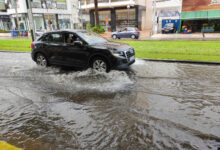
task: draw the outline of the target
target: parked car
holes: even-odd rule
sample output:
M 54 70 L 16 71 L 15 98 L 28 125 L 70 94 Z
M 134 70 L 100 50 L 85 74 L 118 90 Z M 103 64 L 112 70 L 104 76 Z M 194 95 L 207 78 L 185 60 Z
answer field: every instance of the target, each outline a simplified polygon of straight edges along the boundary
M 162 32 L 163 34 L 168 33 L 176 33 L 176 27 L 174 23 L 169 23 L 165 24 L 166 25 L 162 28 Z
M 140 33 L 138 29 L 133 27 L 127 27 L 125 28 L 124 28 L 118 31 L 112 33 L 111 36 L 113 39 L 128 38 L 134 39 L 138 39 L 140 35 Z
M 90 67 L 98 71 L 103 72 L 107 72 L 113 69 L 124 69 L 128 67 L 135 62 L 135 53 L 134 48 L 126 44 L 119 43 L 115 42 L 111 42 L 99 35 L 90 31 L 56 31 L 50 32 L 45 33 L 31 44 L 32 50 L 32 59 L 39 65 L 45 67 L 51 65 L 56 65 L 77 67 L 86 68 Z

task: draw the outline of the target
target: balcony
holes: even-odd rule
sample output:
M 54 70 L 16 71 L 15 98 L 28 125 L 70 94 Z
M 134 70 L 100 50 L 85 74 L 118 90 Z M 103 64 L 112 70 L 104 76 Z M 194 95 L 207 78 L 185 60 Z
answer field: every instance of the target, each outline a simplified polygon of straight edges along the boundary
M 101 8 L 112 8 L 116 7 L 129 6 L 127 5 L 134 6 L 135 4 L 135 0 L 98 0 L 98 7 Z M 80 4 L 80 8 L 83 9 L 94 9 L 95 5 L 94 7 L 94 0 L 83 0 L 85 1 L 81 1 Z

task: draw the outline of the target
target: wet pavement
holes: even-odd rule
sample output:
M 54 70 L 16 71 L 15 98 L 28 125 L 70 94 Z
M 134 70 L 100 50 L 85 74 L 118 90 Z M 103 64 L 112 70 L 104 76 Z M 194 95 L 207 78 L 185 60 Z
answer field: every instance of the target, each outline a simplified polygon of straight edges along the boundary
M 0 139 L 21 148 L 28 150 L 61 150 L 84 149 L 100 149 L 155 150 L 159 149 L 164 150 L 178 149 L 195 150 L 217 150 L 220 145 L 220 66 L 214 66 L 172 63 L 150 62 L 139 60 L 127 71 L 112 71 L 108 74 L 102 74 L 94 73 L 90 70 L 82 71 L 76 71 L 57 68 L 40 68 L 32 61 L 29 53 L 0 53 Z

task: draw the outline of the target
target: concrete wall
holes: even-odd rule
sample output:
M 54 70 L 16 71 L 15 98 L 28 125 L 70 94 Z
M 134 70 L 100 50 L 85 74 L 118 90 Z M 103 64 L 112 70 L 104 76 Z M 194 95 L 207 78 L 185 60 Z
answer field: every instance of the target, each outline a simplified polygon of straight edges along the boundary
M 148 30 L 152 30 L 153 26 L 153 0 L 146 0 L 146 15 L 145 28 L 143 29 Z

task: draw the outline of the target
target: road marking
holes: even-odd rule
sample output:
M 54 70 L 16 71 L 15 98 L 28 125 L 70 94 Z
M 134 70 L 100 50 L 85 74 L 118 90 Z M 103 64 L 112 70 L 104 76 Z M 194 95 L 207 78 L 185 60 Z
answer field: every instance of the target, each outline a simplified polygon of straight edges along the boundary
M 22 150 L 20 149 L 5 142 L 0 141 L 0 150 Z

